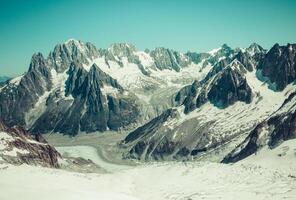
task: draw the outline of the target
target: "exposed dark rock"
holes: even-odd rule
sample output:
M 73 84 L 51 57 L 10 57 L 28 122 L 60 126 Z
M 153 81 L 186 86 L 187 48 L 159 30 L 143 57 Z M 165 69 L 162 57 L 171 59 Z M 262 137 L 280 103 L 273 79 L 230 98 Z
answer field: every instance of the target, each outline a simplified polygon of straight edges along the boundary
M 210 54 L 206 53 L 201 53 L 191 52 L 187 52 L 185 55 L 189 57 L 193 63 L 198 64 L 203 60 L 210 57 Z
M 191 97 L 195 96 L 197 92 L 197 88 L 200 87 L 200 83 L 197 81 L 193 81 L 195 82 L 191 85 L 186 86 L 181 89 L 175 96 L 174 102 L 176 103 L 174 104 L 178 106 L 184 104 L 184 99 L 185 101 L 186 97 L 190 96 Z
M 239 62 L 235 67 L 233 63 L 225 68 L 219 67 L 220 71 L 218 69 L 214 73 L 213 70 L 211 76 L 206 77 L 207 81 L 202 85 L 195 82 L 190 89 L 191 93 L 187 93 L 187 96 L 184 101 L 185 109 L 185 113 L 189 113 L 202 105 L 208 101 L 209 101 L 219 108 L 224 108 L 231 105 L 237 101 L 242 101 L 248 103 L 250 103 L 252 99 L 252 91 L 246 80 L 246 79 L 243 75 L 245 71 L 243 67 Z
M 88 58 L 96 58 L 99 54 L 99 53 L 95 46 L 90 43 L 85 44 L 80 41 L 79 41 L 72 39 L 65 43 L 61 44 L 55 46 L 53 52 L 50 52 L 47 62 L 59 73 L 59 72 L 63 72 L 67 69 L 68 69 L 72 62 L 76 61 L 80 64 L 84 63 L 85 64 L 90 64 L 88 60 Z
M 246 80 L 239 71 L 231 69 L 232 68 L 226 68 L 219 78 L 215 81 L 212 87 L 208 93 L 208 98 L 210 102 L 215 103 L 213 104 L 217 106 L 223 108 L 228 106 L 231 105 L 237 101 L 242 101 L 248 103 L 250 103 L 252 99 L 252 91 Z
M 29 133 L 23 128 L 19 126 L 15 126 L 11 128 L 5 127 L 4 123 L 0 122 L 0 131 L 12 137 L 11 139 L 1 138 L 2 142 L 6 147 L 0 151 L 0 157 L 5 161 L 9 163 L 18 165 L 22 164 L 37 165 L 47 167 L 59 168 L 58 158 L 61 158 L 60 154 L 39 135 L 33 136 Z M 6 152 L 15 151 L 17 148 L 16 156 Z
M 58 132 L 75 135 L 80 131 L 90 132 L 95 131 L 116 130 L 130 125 L 138 119 L 139 111 L 135 101 L 136 97 L 126 93 L 116 80 L 111 77 L 94 65 L 90 69 L 84 67 L 91 64 L 90 60 L 100 56 L 113 53 L 117 56 L 129 56 L 129 59 L 140 63 L 137 56 L 133 55 L 134 47 L 123 45 L 115 45 L 108 51 L 97 50 L 94 45 L 75 40 L 69 40 L 68 42 L 56 46 L 46 59 L 39 53 L 33 55 L 28 72 L 21 77 L 8 83 L 1 89 L 0 96 L 0 116 L 7 125 L 12 126 L 18 124 L 24 126 L 34 133 Z
M 263 76 L 268 78 L 271 82 L 276 84 L 276 89 L 278 90 L 282 90 L 289 84 L 295 81 L 296 75 L 296 44 L 289 44 L 286 46 L 279 46 L 279 44 L 275 44 L 268 52 L 260 65 L 260 69 L 262 70 L 262 74 Z
M 50 88 L 52 84 L 51 81 L 50 69 L 47 67 L 46 62 L 41 53 L 33 55 L 30 66 L 29 71 L 20 79 L 18 83 L 9 83 L 1 90 L 0 95 L 0 116 L 5 123 L 10 126 L 19 124 L 26 127 L 25 117 L 25 113 L 29 111 L 34 105 L 37 101 L 39 96 L 41 96 L 44 92 Z
M 265 54 L 266 52 L 266 50 L 262 47 L 256 43 L 252 43 L 247 49 L 246 47 L 246 52 L 253 57 L 259 54 Z
M 253 71 L 255 67 L 255 63 L 252 58 L 252 56 L 248 53 L 245 52 L 245 53 L 241 51 L 239 51 L 235 56 L 235 57 L 239 62 L 243 64 L 248 71 Z
M 150 52 L 151 57 L 154 58 L 155 66 L 159 69 L 161 70 L 166 69 L 171 69 L 176 71 L 179 72 L 181 68 L 186 67 L 190 62 L 188 58 L 175 51 L 170 50 L 165 48 L 156 48 L 156 49 Z
M 47 101 L 47 108 L 43 114 L 38 119 L 31 128 L 33 132 L 39 132 L 44 133 L 54 131 L 74 135 L 81 131 L 83 132 L 106 131 L 107 129 L 116 130 L 129 125 L 138 119 L 139 110 L 133 100 L 123 94 L 123 88 L 119 85 L 117 81 L 102 71 L 94 64 L 88 72 L 81 67 L 73 63 L 70 68 L 70 75 L 67 82 L 66 96 L 73 96 L 73 100 L 61 100 L 57 102 L 51 96 Z M 115 94 L 105 94 L 104 87 L 108 87 L 115 91 Z
M 149 133 L 150 134 L 156 131 L 162 124 L 164 122 L 169 118 L 174 118 L 176 115 L 176 110 L 172 109 L 168 109 L 160 115 L 152 120 L 148 123 L 138 128 L 132 132 L 125 138 L 123 142 L 125 143 L 129 143 L 130 142 L 135 141 L 141 137 L 143 137 L 147 134 Z

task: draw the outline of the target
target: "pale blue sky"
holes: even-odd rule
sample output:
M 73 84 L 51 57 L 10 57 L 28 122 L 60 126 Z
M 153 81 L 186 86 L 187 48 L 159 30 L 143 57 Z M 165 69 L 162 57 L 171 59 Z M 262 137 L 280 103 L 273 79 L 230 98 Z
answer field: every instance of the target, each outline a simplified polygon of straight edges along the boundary
M 276 42 L 283 44 L 296 42 L 296 1 L 292 0 L 104 0 L 23 0 L 0 0 L 0 25 L 1 29 L 0 38 L 0 75 L 14 75 L 22 73 L 27 70 L 33 52 L 42 52 L 46 57 L 55 44 L 63 42 L 70 38 L 74 38 L 94 43 L 98 47 L 108 47 L 111 43 L 120 42 L 131 42 L 139 49 L 152 48 L 163 46 L 184 52 L 188 50 L 200 52 L 208 51 L 225 43 L 233 47 L 245 47 L 254 41 L 269 49 Z

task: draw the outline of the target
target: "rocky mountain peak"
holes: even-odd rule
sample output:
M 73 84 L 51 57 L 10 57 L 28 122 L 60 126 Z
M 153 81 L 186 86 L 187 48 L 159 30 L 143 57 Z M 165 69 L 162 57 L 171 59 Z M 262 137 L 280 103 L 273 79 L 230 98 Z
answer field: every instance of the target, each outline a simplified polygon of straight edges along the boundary
M 30 65 L 29 67 L 29 71 L 34 70 L 39 70 L 40 67 L 43 67 L 47 65 L 46 61 L 43 56 L 42 53 L 38 52 L 40 53 L 34 53 L 31 59 Z
M 254 56 L 256 54 L 261 53 L 265 53 L 266 51 L 265 49 L 256 43 L 252 43 L 247 49 L 246 47 L 246 51 L 252 56 Z
M 55 68 L 58 73 L 63 72 L 67 69 L 68 69 L 70 65 L 74 60 L 80 63 L 81 64 L 86 64 L 86 65 L 90 64 L 90 60 L 96 58 L 99 54 L 99 53 L 95 46 L 90 43 L 84 43 L 78 40 L 71 39 L 66 42 L 65 43 L 56 45 L 54 49 L 49 55 L 47 60 L 48 60 L 49 65 L 53 66 L 53 68 Z
M 223 44 L 220 49 L 220 50 L 217 51 L 217 55 L 220 56 L 224 56 L 229 57 L 232 53 L 233 55 L 234 50 L 229 46 L 227 44 Z
M 113 87 L 118 89 L 123 90 L 123 89 L 119 84 L 116 79 L 114 79 L 104 72 L 95 64 L 93 64 L 90 69 L 87 76 L 89 81 L 90 81 L 90 84 L 94 84 L 92 83 L 97 82 L 99 87 L 104 87 L 104 85 L 109 85 Z
M 244 51 L 239 51 L 235 56 L 234 58 L 241 63 L 244 67 L 245 68 L 249 71 L 253 71 L 256 66 L 255 67 L 256 63 L 256 62 L 251 55 L 251 54 L 245 51 L 243 52 Z
M 230 50 L 231 48 L 232 47 L 228 46 L 225 42 L 221 47 L 222 50 Z
M 222 61 L 220 60 L 232 58 L 235 52 L 235 50 L 234 50 L 226 44 L 223 44 L 220 48 L 214 49 L 208 52 L 208 53 L 210 56 L 208 60 L 212 65 L 217 64 L 215 63 Z
M 283 90 L 286 86 L 294 81 L 296 77 L 296 45 L 291 45 L 289 44 L 285 46 L 280 46 L 279 44 L 275 44 L 267 53 L 262 62 L 260 65 L 260 69 L 262 70 L 262 76 L 267 77 L 270 84 L 275 84 L 276 90 Z

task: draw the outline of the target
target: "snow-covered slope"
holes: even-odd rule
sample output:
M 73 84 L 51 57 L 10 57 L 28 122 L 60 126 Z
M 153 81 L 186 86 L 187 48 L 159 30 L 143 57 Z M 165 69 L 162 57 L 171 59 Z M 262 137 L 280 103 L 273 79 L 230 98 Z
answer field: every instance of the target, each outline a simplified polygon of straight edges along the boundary
M 9 165 L 0 165 L 0 187 L 4 192 L 0 192 L 0 199 L 4 199 L 17 200 L 20 196 L 25 200 L 49 199 L 66 200 L 84 199 L 93 200 L 97 199 L 120 200 L 148 200 L 152 199 L 161 200 L 190 199 L 194 200 L 203 199 L 220 199 L 224 200 L 237 199 L 247 200 L 252 199 L 258 200 L 265 199 L 281 200 L 282 199 L 294 199 L 296 195 L 295 171 L 296 161 L 295 152 L 296 144 L 296 140 L 290 140 L 273 150 L 265 149 L 250 157 L 242 162 L 231 165 L 207 162 L 174 162 L 152 163 L 117 172 L 110 174 L 83 174 L 43 168 L 31 167 L 24 165 L 18 167 Z

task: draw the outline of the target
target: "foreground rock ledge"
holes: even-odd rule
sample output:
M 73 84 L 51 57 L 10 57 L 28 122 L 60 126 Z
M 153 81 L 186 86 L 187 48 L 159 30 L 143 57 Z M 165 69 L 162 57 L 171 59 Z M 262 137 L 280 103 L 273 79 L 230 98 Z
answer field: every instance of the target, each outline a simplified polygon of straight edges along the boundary
M 62 157 L 55 148 L 49 144 L 47 142 L 41 135 L 31 135 L 23 128 L 19 126 L 15 126 L 11 128 L 7 127 L 4 123 L 0 121 L 0 163 L 5 162 L 16 165 L 26 164 L 54 168 L 59 168 L 58 159 Z

